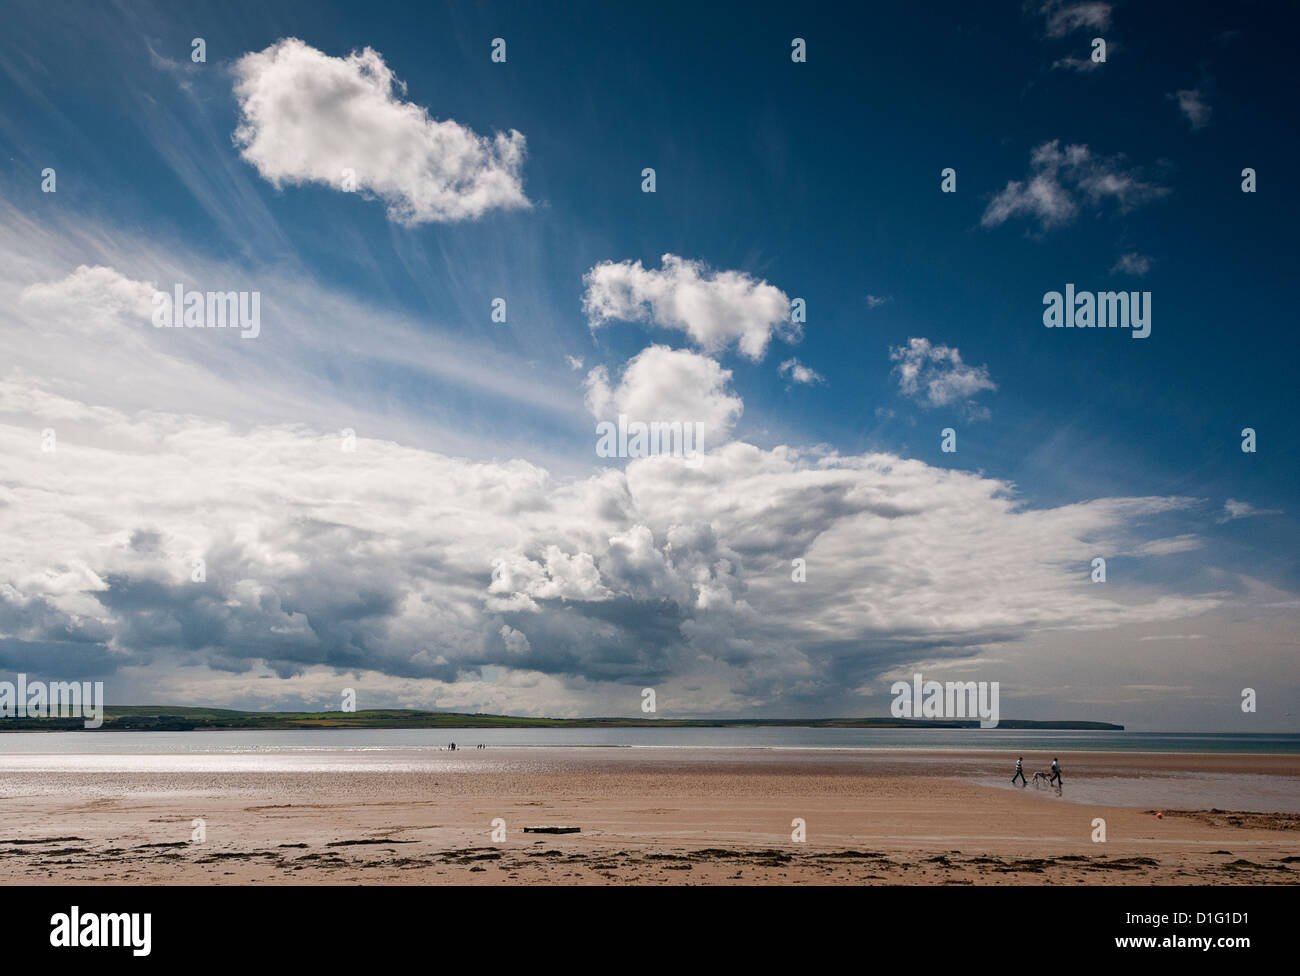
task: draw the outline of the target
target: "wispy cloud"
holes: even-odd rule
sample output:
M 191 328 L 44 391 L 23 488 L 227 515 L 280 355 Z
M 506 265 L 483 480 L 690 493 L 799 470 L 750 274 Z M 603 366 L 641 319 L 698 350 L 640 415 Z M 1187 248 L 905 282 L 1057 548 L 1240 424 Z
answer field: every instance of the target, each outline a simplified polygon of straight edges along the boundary
M 540 428 L 585 423 L 581 391 L 561 361 L 531 363 L 507 346 L 351 295 L 334 284 L 292 267 L 253 266 L 203 257 L 177 239 L 98 225 L 72 214 L 35 220 L 0 203 L 0 304 L 7 308 L 12 326 L 0 331 L 0 375 L 17 369 L 38 378 L 42 390 L 124 410 L 147 409 L 223 417 L 234 425 L 289 423 L 347 426 L 445 450 L 487 457 L 502 453 L 512 435 L 536 446 Z M 261 292 L 262 328 L 260 338 L 248 343 L 217 330 L 176 332 L 151 326 L 154 289 L 169 291 L 179 281 L 188 288 Z M 407 398 L 400 413 L 380 391 L 399 373 L 435 395 Z M 474 427 L 503 414 L 515 419 L 488 439 Z M 446 415 L 452 402 L 460 414 L 458 423 Z
M 1052 65 L 1052 69 L 1064 69 L 1082 73 L 1091 72 L 1103 66 L 1103 62 L 1095 61 L 1090 57 L 1081 57 L 1074 55 L 1070 55 L 1055 60 Z
M 1152 261 L 1150 257 L 1136 252 L 1130 252 L 1121 255 L 1109 271 L 1113 274 L 1120 273 L 1141 277 L 1146 275 L 1152 267 Z
M 990 379 L 987 366 L 972 366 L 964 363 L 957 348 L 944 345 L 934 345 L 927 338 L 909 338 L 907 346 L 890 348 L 890 359 L 896 363 L 893 371 L 898 375 L 900 392 L 904 395 L 915 398 L 926 407 L 942 407 L 957 403 L 973 416 L 987 415 L 987 411 L 976 406 L 971 398 L 984 391 L 994 391 L 998 386 Z
M 1155 557 L 1173 555 L 1197 550 L 1203 547 L 1203 541 L 1192 533 L 1178 536 L 1151 540 L 1143 543 L 1131 549 L 1130 554 L 1136 557 Z
M 1112 9 L 1112 4 L 1098 0 L 1044 0 L 1030 0 L 1025 8 L 1037 14 L 1042 20 L 1046 34 L 1053 38 L 1061 38 L 1074 31 L 1082 29 L 1100 31 L 1109 28 Z
M 1283 514 L 1281 509 L 1259 509 L 1249 503 L 1229 498 L 1225 502 L 1223 511 L 1217 521 L 1221 524 L 1243 518 L 1262 516 L 1269 516 Z
M 1167 95 L 1167 99 L 1175 101 L 1179 110 L 1187 121 L 1193 132 L 1206 128 L 1210 123 L 1212 108 L 1208 102 L 1206 93 L 1199 88 L 1179 90 Z
M 1014 218 L 1022 217 L 1037 221 L 1042 231 L 1072 223 L 1084 206 L 1099 209 L 1109 202 L 1122 214 L 1166 195 L 1170 190 L 1148 181 L 1137 171 L 1125 168 L 1123 156 L 1105 157 L 1095 156 L 1087 145 L 1068 145 L 1062 150 L 1057 139 L 1037 146 L 1031 153 L 1031 173 L 1022 180 L 1010 182 L 988 205 L 981 220 L 983 227 L 996 227 Z
M 803 364 L 796 358 L 792 358 L 781 363 L 779 367 L 779 374 L 788 378 L 794 383 L 810 385 L 824 383 L 824 377 L 811 368 Z

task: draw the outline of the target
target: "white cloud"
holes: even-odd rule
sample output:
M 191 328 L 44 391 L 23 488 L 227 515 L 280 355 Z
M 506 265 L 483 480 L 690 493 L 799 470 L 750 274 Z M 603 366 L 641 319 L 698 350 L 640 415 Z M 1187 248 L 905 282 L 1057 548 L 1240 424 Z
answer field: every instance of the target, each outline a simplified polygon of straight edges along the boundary
M 1110 274 L 1121 273 L 1134 275 L 1140 277 L 1144 276 L 1151 270 L 1152 262 L 1151 257 L 1135 252 L 1129 252 L 1121 255 L 1111 269 Z
M 895 362 L 894 372 L 898 375 L 900 392 L 906 396 L 918 398 L 923 405 L 930 407 L 941 407 L 960 402 L 968 411 L 978 411 L 971 399 L 982 391 L 993 391 L 998 388 L 989 376 L 987 366 L 971 366 L 963 362 L 958 349 L 944 345 L 933 345 L 927 338 L 910 338 L 907 345 L 890 348 L 890 359 Z
M 146 42 L 151 64 L 157 69 L 171 75 L 176 80 L 178 87 L 187 92 L 192 91 L 192 79 L 201 68 L 200 64 L 188 60 L 180 62 L 160 54 L 151 45 Z
M 1095 61 L 1090 57 L 1080 57 L 1071 55 L 1055 60 L 1052 65 L 1053 69 L 1062 68 L 1081 73 L 1091 72 L 1103 66 L 1103 62 Z
M 583 368 L 584 362 L 582 358 L 569 355 L 565 355 L 565 359 L 570 368 L 575 371 L 579 371 Z
M 783 361 L 779 367 L 779 374 L 787 377 L 797 384 L 819 384 L 825 382 L 824 377 L 811 368 L 803 364 L 797 358 Z
M 1282 514 L 1282 510 L 1274 509 L 1260 509 L 1248 503 L 1229 498 L 1225 502 L 1223 513 L 1218 520 L 1220 524 L 1242 518 L 1261 516 L 1268 516 Z
M 586 378 L 586 404 L 597 421 L 614 421 L 620 413 L 635 422 L 703 423 L 709 443 L 718 443 L 733 427 L 743 412 L 743 401 L 728 388 L 733 374 L 711 358 L 688 350 L 674 350 L 666 346 L 652 345 L 641 351 L 626 364 L 617 384 L 612 385 L 608 371 L 604 366 L 591 369 Z
M 707 352 L 716 354 L 735 341 L 743 355 L 757 362 L 764 356 L 768 342 L 775 333 L 787 338 L 798 338 L 798 330 L 788 322 L 791 300 L 777 287 L 739 271 L 712 271 L 703 263 L 664 253 L 661 270 L 645 269 L 640 261 L 604 262 L 592 268 L 584 277 L 584 309 L 593 330 L 610 320 L 646 321 L 659 326 L 682 331 Z
M 634 459 L 624 468 L 562 478 L 524 460 L 478 463 L 363 437 L 354 453 L 340 452 L 334 432 L 273 426 L 240 433 L 219 420 L 62 403 L 58 412 L 83 416 L 82 426 L 63 428 L 55 454 L 40 452 L 38 431 L 49 422 L 34 379 L 6 379 L 4 403 L 34 405 L 26 417 L 0 410 L 0 451 L 8 460 L 0 500 L 0 670 L 52 662 L 90 676 L 132 668 L 139 689 L 153 667 L 168 675 L 183 663 L 236 675 L 321 676 L 323 668 L 390 678 L 465 686 L 437 701 L 506 701 L 517 710 L 541 712 L 554 695 L 568 702 L 604 700 L 604 682 L 680 681 L 682 709 L 725 710 L 775 704 L 795 711 L 938 649 L 1002 644 L 1035 633 L 1179 620 L 1217 605 L 1214 599 L 1078 585 L 1100 537 L 1132 550 L 1141 520 L 1193 504 L 1178 498 L 1104 499 L 1052 509 L 1025 509 L 1006 482 L 885 454 L 846 456 L 729 442 L 711 450 L 694 469 L 664 458 Z M 806 556 L 815 587 L 789 583 L 790 553 Z M 488 673 L 538 686 L 498 695 L 483 687 Z M 194 555 L 206 558 L 206 583 L 189 579 Z
M 151 283 L 131 280 L 112 267 L 92 266 L 82 264 L 62 280 L 34 283 L 20 292 L 20 302 L 33 314 L 40 317 L 50 328 L 66 328 L 85 335 L 109 334 L 120 340 L 127 340 L 143 326 L 149 325 L 154 308 L 153 299 L 156 289 Z
M 1195 131 L 1205 128 L 1209 125 L 1212 113 L 1212 108 L 1206 100 L 1205 93 L 1198 88 L 1181 90 L 1167 95 L 1168 99 L 1176 101 L 1180 111 L 1187 120 L 1191 129 Z
M 1067 0 L 1047 0 L 1036 5 L 1036 12 L 1043 18 L 1045 30 L 1049 37 L 1060 38 L 1076 30 L 1083 29 L 1102 31 L 1109 27 L 1112 8 L 1111 4 L 1100 0 L 1082 0 L 1078 3 Z
M 482 348 L 448 347 L 426 322 L 410 323 L 312 282 L 259 274 L 254 281 L 155 241 L 151 251 L 99 229 L 50 249 L 47 224 L 0 219 L 0 303 L 11 319 L 0 338 L 0 670 L 59 671 L 108 682 L 110 700 L 263 705 L 337 704 L 339 687 L 357 687 L 366 703 L 536 714 L 617 714 L 638 708 L 637 690 L 651 682 L 684 713 L 816 714 L 851 706 L 848 689 L 878 686 L 877 674 L 922 660 L 993 659 L 1033 646 L 1016 664 L 1019 684 L 1061 693 L 1061 644 L 1069 633 L 1142 625 L 1146 634 L 1209 628 L 1183 622 L 1233 599 L 1137 580 L 1119 590 L 1085 583 L 1096 552 L 1136 552 L 1152 535 L 1143 522 L 1196 506 L 1194 499 L 1106 498 L 1053 508 L 1027 508 L 1010 482 L 888 454 L 849 454 L 718 440 L 693 469 L 669 457 L 600 469 L 591 457 L 543 462 L 535 436 L 513 448 L 472 428 L 464 453 L 441 444 L 458 423 L 363 415 L 331 372 L 374 357 L 414 369 L 440 390 L 458 382 L 489 392 L 495 418 L 585 424 L 570 373 L 552 352 L 553 374 L 522 384 L 520 361 L 496 361 Z M 653 347 L 594 390 L 606 405 L 741 414 L 727 371 L 702 354 Z M 262 287 L 266 325 L 257 342 L 151 328 L 143 302 L 151 277 L 203 287 Z M 790 558 L 808 558 L 809 584 L 790 582 Z M 357 427 L 356 452 L 340 451 L 338 428 Z M 193 556 L 206 558 L 207 582 L 190 581 Z M 57 429 L 57 451 L 40 451 L 44 427 Z M 1107 653 L 1108 642 L 1080 633 L 1079 642 Z M 1290 675 L 1289 657 L 1267 674 Z M 1155 664 L 1134 678 L 1159 680 Z M 579 412 L 563 413 L 564 390 Z
M 526 654 L 532 649 L 527 637 L 524 633 L 507 625 L 502 625 L 500 633 L 508 653 L 521 655 Z
M 1135 171 L 1124 169 L 1121 156 L 1107 158 L 1094 156 L 1086 145 L 1068 145 L 1062 150 L 1057 139 L 1035 147 L 1031 154 L 1031 174 L 1021 181 L 1011 181 L 988 205 L 980 223 L 986 227 L 998 226 L 1013 218 L 1024 217 L 1038 221 L 1042 231 L 1064 225 L 1074 220 L 1084 202 L 1096 209 L 1109 202 L 1123 213 L 1168 194 L 1168 189 L 1146 181 Z
M 866 297 L 868 307 L 873 309 L 881 306 L 892 300 L 892 296 L 882 297 L 869 294 Z
M 406 91 L 378 52 L 369 48 L 342 58 L 331 57 L 297 39 L 287 38 L 235 62 L 235 91 L 242 116 L 234 137 L 244 157 L 274 186 L 320 183 L 343 190 L 345 169 L 354 172 L 357 190 L 383 200 L 391 220 L 407 225 L 478 218 L 489 210 L 528 207 L 519 176 L 525 153 L 525 137 L 514 129 L 487 139 L 453 120 L 435 121 L 424 108 L 402 98 Z
M 1130 551 L 1132 555 L 1140 558 L 1145 557 L 1165 556 L 1198 550 L 1203 546 L 1203 541 L 1194 535 L 1187 534 L 1174 537 L 1150 540 L 1135 547 Z
M 16 370 L 42 377 L 45 392 L 65 394 L 78 403 L 222 417 L 241 429 L 251 424 L 311 423 L 324 428 L 350 426 L 368 436 L 380 435 L 452 452 L 487 458 L 537 445 L 544 427 L 585 425 L 583 400 L 562 361 L 526 355 L 423 316 L 410 316 L 355 299 L 330 282 L 264 265 L 248 268 L 195 255 L 175 240 L 51 217 L 36 222 L 0 202 L 0 303 L 9 318 L 0 333 L 0 377 Z M 151 323 L 155 286 L 169 292 L 178 281 L 188 289 L 261 292 L 262 332 L 255 341 L 242 341 L 237 331 L 157 329 Z M 399 411 L 372 392 L 394 367 L 411 371 L 426 388 L 445 391 L 445 400 L 476 404 L 479 414 L 462 423 L 432 422 L 429 413 L 405 407 Z M 495 437 L 485 439 L 479 427 L 504 412 L 515 417 L 514 425 L 495 424 Z

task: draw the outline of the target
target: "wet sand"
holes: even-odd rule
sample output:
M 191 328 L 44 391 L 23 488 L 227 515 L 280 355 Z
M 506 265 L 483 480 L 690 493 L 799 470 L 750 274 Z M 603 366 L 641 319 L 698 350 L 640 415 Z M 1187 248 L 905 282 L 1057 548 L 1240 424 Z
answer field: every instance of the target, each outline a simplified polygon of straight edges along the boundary
M 1126 782 L 1132 799 L 1157 779 L 1183 784 L 1193 798 L 1199 783 L 1250 782 L 1300 789 L 1300 764 L 1295 756 L 1101 753 L 1063 755 L 1065 790 L 1010 787 L 1007 756 L 895 751 L 577 749 L 561 748 L 347 753 L 98 757 L 0 756 L 0 882 L 7 884 L 263 884 L 526 884 L 1300 884 L 1300 811 L 1238 807 L 1168 809 L 1070 802 L 1102 783 L 1111 794 Z M 524 827 L 577 826 L 581 833 L 536 834 Z M 806 823 L 806 841 L 791 839 L 796 817 Z M 205 841 L 191 841 L 194 819 L 204 820 Z M 505 820 L 505 841 L 493 842 L 493 820 Z M 1097 817 L 1105 820 L 1106 842 L 1092 841 Z M 1048 763 L 1026 756 L 1029 773 Z

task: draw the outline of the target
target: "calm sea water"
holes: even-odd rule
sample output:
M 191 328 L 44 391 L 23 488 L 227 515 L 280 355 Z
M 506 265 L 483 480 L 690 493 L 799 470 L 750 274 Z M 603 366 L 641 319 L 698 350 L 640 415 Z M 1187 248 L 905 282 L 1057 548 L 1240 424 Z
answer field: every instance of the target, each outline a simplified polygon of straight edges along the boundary
M 442 749 L 452 741 L 463 747 L 481 744 L 496 748 L 597 747 L 671 749 L 781 749 L 944 750 L 1054 752 L 1107 752 L 1300 754 L 1300 734 L 1276 734 L 1109 732 L 1042 732 L 1011 730 L 973 730 L 840 729 L 788 728 L 450 729 L 137 732 L 0 733 L 0 755 L 63 754 L 117 755 L 146 754 L 294 752 L 403 749 Z

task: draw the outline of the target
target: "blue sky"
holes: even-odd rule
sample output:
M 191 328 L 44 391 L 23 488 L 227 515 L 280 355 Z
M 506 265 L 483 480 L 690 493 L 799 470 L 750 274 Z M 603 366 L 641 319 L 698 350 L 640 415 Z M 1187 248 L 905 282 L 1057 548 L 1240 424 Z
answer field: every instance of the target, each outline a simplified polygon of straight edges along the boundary
M 683 714 L 883 714 L 890 675 L 926 667 L 1001 681 L 1006 716 L 1106 718 L 1145 728 L 1295 730 L 1289 707 L 1243 716 L 1233 703 L 1253 684 L 1296 695 L 1297 439 L 1292 407 L 1296 131 L 1286 46 L 1297 24 L 1288 4 L 900 4 L 867 13 L 819 7 L 569 4 L 562 17 L 539 4 L 61 4 L 18 3 L 0 49 L 0 191 L 5 211 L 8 396 L 0 421 L 18 446 L 61 426 L 87 480 L 54 483 L 38 457 L 13 476 L 5 510 L 28 541 L 5 562 L 0 670 L 48 662 L 103 674 L 120 701 L 158 698 L 273 707 L 332 702 L 347 679 L 372 692 L 363 702 L 563 714 L 633 712 L 648 682 Z M 390 101 L 485 138 L 521 133 L 518 196 L 468 216 L 396 219 L 382 189 L 348 193 L 306 174 L 354 153 L 363 174 L 383 169 L 385 145 L 359 138 L 326 94 L 296 102 L 306 85 L 367 48 L 400 82 Z M 230 439 L 202 456 L 262 458 L 261 437 L 324 437 L 346 427 L 383 449 L 383 462 L 338 491 L 365 519 L 305 502 L 334 472 L 297 484 L 256 460 L 241 483 L 260 493 L 251 536 L 233 513 L 131 499 L 97 512 L 130 457 L 196 475 L 184 446 L 138 430 L 155 422 L 172 434 L 185 422 Z M 714 443 L 752 446 L 764 467 L 791 448 L 805 460 L 760 489 L 730 461 L 684 514 L 632 462 L 596 458 L 592 434 L 602 382 L 608 405 L 699 394 L 699 416 L 713 419 L 721 397 L 743 400 L 743 414 Z M 799 336 L 740 305 L 715 313 L 766 344 L 757 358 L 706 321 L 595 320 L 585 311 L 593 268 L 637 261 L 659 289 L 666 254 L 807 301 Z M 262 337 L 157 332 L 136 320 L 132 287 L 179 281 L 201 289 L 261 291 Z M 1152 335 L 1043 329 L 1043 295 L 1066 286 L 1151 292 Z M 485 526 L 459 537 L 382 490 L 427 462 L 432 483 Z M 814 486 L 817 456 L 919 463 L 915 481 Z M 943 403 L 904 386 L 898 349 L 925 338 Z M 997 521 L 953 529 L 955 470 L 1017 541 L 1000 548 Z M 223 571 L 200 602 L 186 586 L 185 555 L 212 546 Z M 1089 585 L 1087 546 L 1108 559 L 1108 590 L 1033 589 L 1058 571 Z M 246 58 L 300 40 L 307 68 L 285 80 Z M 490 465 L 507 492 L 528 481 L 539 495 L 493 511 L 477 465 Z M 251 117 L 240 79 L 270 100 L 253 126 L 268 157 L 234 135 Z M 607 525 L 588 489 L 612 477 L 628 506 Z M 809 554 L 811 599 L 788 580 L 788 559 Z M 272 131 L 306 107 L 317 113 L 298 142 Z M 853 500 L 879 490 L 910 510 L 854 509 Z M 512 525 L 512 512 L 564 511 L 552 524 Z M 490 566 L 501 558 L 524 567 L 491 591 Z M 23 515 L 24 491 L 48 493 L 60 500 Z M 961 569 L 984 561 L 1000 581 L 972 583 Z M 549 546 L 596 573 L 547 566 Z M 719 386 L 689 387 L 715 367 L 731 372 Z M 1258 453 L 1240 451 L 1242 427 L 1257 430 Z M 1107 40 L 1106 63 L 1088 61 L 1094 36 Z M 957 453 L 940 452 L 942 428 L 958 431 Z M 1258 193 L 1241 192 L 1242 168 L 1257 170 Z M 1035 168 L 1041 149 L 1077 160 Z M 939 192 L 944 167 L 956 169 L 957 193 Z M 784 537 L 754 541 L 752 517 Z M 77 519 L 94 531 L 52 544 Z M 275 605 L 284 621 L 232 609 Z M 492 298 L 508 300 L 507 322 L 491 321 Z M 807 40 L 807 63 L 790 60 L 793 37 Z M 656 169 L 656 193 L 641 192 L 642 168 Z M 814 383 L 794 381 L 790 359 L 813 371 Z M 44 168 L 57 171 L 57 193 L 41 192 Z M 207 62 L 190 61 L 194 37 L 205 39 Z M 304 542 L 303 519 L 332 528 Z M 490 60 L 495 37 L 506 39 L 506 63 Z M 1037 580 L 1015 598 L 1017 568 Z

